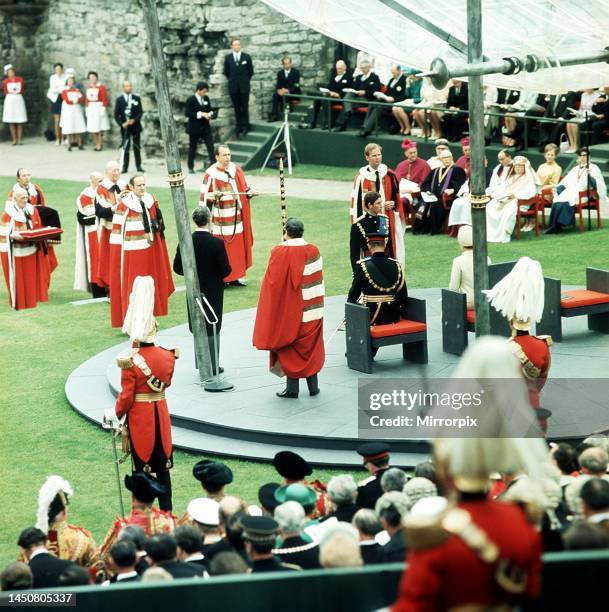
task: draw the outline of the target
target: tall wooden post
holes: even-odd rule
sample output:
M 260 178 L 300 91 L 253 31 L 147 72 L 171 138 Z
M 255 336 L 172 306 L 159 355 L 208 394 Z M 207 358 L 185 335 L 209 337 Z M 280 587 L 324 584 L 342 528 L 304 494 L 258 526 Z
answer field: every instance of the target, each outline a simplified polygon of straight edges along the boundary
M 469 118 L 469 129 L 471 153 L 470 185 L 472 217 L 475 308 L 475 328 L 477 336 L 490 334 L 489 306 L 485 296 L 481 291 L 488 288 L 488 272 L 486 218 L 486 206 L 488 198 L 485 194 L 486 187 L 484 125 L 484 97 L 481 76 L 469 76 L 468 83 Z M 482 48 L 482 23 L 481 0 L 467 0 L 468 63 L 479 63 L 483 61 Z
M 148 39 L 148 49 L 155 81 L 157 102 L 168 173 L 168 179 L 171 190 L 185 281 L 188 307 L 194 338 L 195 353 L 201 381 L 208 379 L 212 376 L 211 360 L 204 319 L 196 303 L 200 291 L 189 220 L 189 216 L 184 185 L 184 176 L 181 170 L 181 166 L 177 136 L 172 112 L 165 60 L 163 55 L 161 34 L 156 4 L 156 0 L 142 0 L 143 13 Z

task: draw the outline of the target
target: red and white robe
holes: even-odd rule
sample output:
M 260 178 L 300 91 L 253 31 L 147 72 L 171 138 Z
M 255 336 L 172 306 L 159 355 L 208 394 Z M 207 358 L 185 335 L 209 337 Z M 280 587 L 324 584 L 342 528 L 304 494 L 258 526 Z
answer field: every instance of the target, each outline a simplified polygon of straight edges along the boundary
M 252 265 L 252 256 L 253 236 L 251 220 L 251 211 L 249 198 L 245 194 L 249 189 L 242 169 L 231 162 L 226 171 L 219 168 L 217 163 L 210 166 L 204 174 L 200 192 L 200 205 L 207 205 L 211 212 L 211 220 L 210 229 L 213 235 L 224 241 L 231 269 L 231 273 L 223 281 L 231 282 L 245 277 L 247 271 Z M 222 194 L 218 197 L 211 195 L 213 192 Z
M 399 193 L 399 185 L 394 172 L 384 164 L 378 166 L 379 182 L 377 186 L 376 173 L 370 166 L 361 167 L 354 180 L 351 201 L 350 215 L 352 224 L 366 212 L 363 208 L 363 200 L 366 193 L 373 191 L 378 191 L 383 202 L 388 201 L 393 201 L 395 205 L 394 210 L 383 210 L 383 214 L 387 215 L 389 219 L 389 227 L 391 242 L 391 253 L 404 267 L 405 259 L 404 236 L 406 225 L 406 216 Z
M 117 183 L 113 183 L 109 178 L 105 177 L 100 183 L 97 188 L 97 199 L 98 233 L 99 255 L 97 274 L 97 284 L 103 287 L 109 287 L 110 236 L 112 232 L 112 225 L 113 213 L 110 209 L 118 202 L 119 194 L 111 190 L 114 185 L 118 187 L 121 193 L 129 190 L 130 188 L 126 182 L 120 179 Z
M 74 290 L 91 291 L 91 284 L 99 284 L 97 274 L 99 259 L 98 228 L 98 219 L 95 214 L 95 208 L 96 190 L 89 186 L 81 192 L 76 201 L 77 210 L 80 214 L 76 226 L 76 248 Z
M 145 193 L 141 200 L 145 206 L 143 212 L 139 199 L 131 192 L 121 198 L 113 218 L 113 227 L 110 239 L 110 304 L 112 327 L 121 327 L 129 304 L 129 298 L 135 278 L 139 276 L 150 276 L 154 279 L 155 293 L 154 316 L 164 316 L 168 314 L 168 299 L 175 289 L 165 240 L 159 232 L 152 232 L 152 222 L 159 219 L 158 202 L 150 193 Z M 145 229 L 146 225 L 151 229 L 148 233 Z
M 46 201 L 44 195 L 40 187 L 36 184 L 30 182 L 25 187 L 16 182 L 13 186 L 7 197 L 7 200 L 14 200 L 13 195 L 16 188 L 24 189 L 28 194 L 28 203 L 34 206 L 46 206 Z M 53 246 L 47 242 L 46 245 L 46 256 L 47 256 L 51 273 L 58 267 L 58 261 Z
M 322 369 L 325 359 L 325 352 L 323 339 L 324 290 L 322 258 L 318 249 L 301 238 L 287 240 L 272 249 L 266 273 L 262 282 L 253 336 L 253 344 L 258 350 L 270 350 L 270 368 L 273 373 L 291 378 L 305 378 L 315 375 Z
M 36 208 L 28 203 L 24 209 L 20 209 L 13 200 L 8 200 L 6 204 L 4 213 L 0 219 L 0 257 L 9 295 L 9 302 L 12 308 L 16 310 L 36 307 L 38 302 L 47 302 L 50 282 L 50 271 L 48 258 L 44 254 L 42 242 L 13 241 L 10 237 L 13 232 L 19 232 L 30 229 L 37 229 L 43 227 L 40 217 Z

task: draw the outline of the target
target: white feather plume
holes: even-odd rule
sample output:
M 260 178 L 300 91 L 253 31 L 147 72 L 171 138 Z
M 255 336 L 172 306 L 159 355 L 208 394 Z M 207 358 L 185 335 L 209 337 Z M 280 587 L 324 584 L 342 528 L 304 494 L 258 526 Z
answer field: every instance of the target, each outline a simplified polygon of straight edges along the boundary
M 540 263 L 527 257 L 522 257 L 516 263 L 510 273 L 497 283 L 489 290 L 483 290 L 492 306 L 509 320 L 516 319 L 522 321 L 540 321 L 544 307 L 544 282 L 543 273 Z
M 154 334 L 150 335 L 154 330 L 156 322 L 153 314 L 155 297 L 154 279 L 150 276 L 139 276 L 135 278 L 129 300 L 129 304 L 122 329 L 124 333 L 129 335 L 131 341 L 145 342 L 151 341 Z
M 38 507 L 36 527 L 46 533 L 48 533 L 49 526 L 48 521 L 48 513 L 50 505 L 56 496 L 60 491 L 64 492 L 67 496 L 73 496 L 73 490 L 68 481 L 57 475 L 53 475 L 48 477 L 46 481 L 40 489 L 38 497 Z

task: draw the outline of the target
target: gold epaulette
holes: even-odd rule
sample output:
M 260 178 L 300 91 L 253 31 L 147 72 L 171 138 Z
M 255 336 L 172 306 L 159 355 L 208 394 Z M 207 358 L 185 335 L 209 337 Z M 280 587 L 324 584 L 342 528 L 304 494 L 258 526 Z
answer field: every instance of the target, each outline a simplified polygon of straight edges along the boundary
M 134 366 L 131 354 L 127 355 L 123 354 L 117 357 L 116 360 L 117 364 L 120 369 L 128 369 Z
M 538 335 L 537 338 L 544 341 L 547 345 L 548 346 L 552 346 L 553 344 L 553 340 L 551 336 L 549 335 Z
M 449 539 L 450 533 L 442 526 L 442 515 L 430 517 L 412 516 L 405 517 L 402 523 L 403 536 L 407 545 L 410 550 L 424 550 L 436 547 L 445 543 Z

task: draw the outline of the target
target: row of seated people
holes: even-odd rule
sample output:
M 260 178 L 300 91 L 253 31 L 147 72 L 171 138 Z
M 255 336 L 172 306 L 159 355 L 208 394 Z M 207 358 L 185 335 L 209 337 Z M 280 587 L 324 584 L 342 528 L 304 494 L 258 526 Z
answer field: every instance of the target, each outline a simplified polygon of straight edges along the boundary
M 507 148 L 498 153 L 498 165 L 491 169 L 486 192 L 491 199 L 487 206 L 487 236 L 489 242 L 509 242 L 517 221 L 519 201 L 529 201 L 537 196 L 541 197 L 543 206 L 551 206 L 549 233 L 558 233 L 564 227 L 572 224 L 580 193 L 589 189 L 595 192 L 601 207 L 608 196 L 602 173 L 598 165 L 588 162 L 588 152 L 586 148 L 579 149 L 576 165 L 565 175 L 557 161 L 558 147 L 552 143 L 545 146 L 544 152 L 545 162 L 535 171 L 524 156 L 513 156 Z M 396 167 L 396 177 L 400 183 L 400 193 L 404 205 L 414 213 L 413 233 L 443 233 L 448 226 L 450 235 L 456 235 L 459 226 L 472 224 L 469 182 L 470 164 L 470 147 L 468 138 L 461 140 L 463 154 L 456 163 L 445 139 L 436 140 L 436 154 L 426 162 L 418 157 L 416 143 L 406 139 L 402 145 L 406 159 Z M 535 219 L 529 216 L 520 231 L 531 231 L 535 226 Z M 531 204 L 520 204 L 523 210 L 528 210 Z
M 358 66 L 357 75 L 350 73 L 345 62 L 339 59 L 330 74 L 327 84 L 319 87 L 319 91 L 329 101 L 315 100 L 313 107 L 312 117 L 309 127 L 316 128 L 323 108 L 325 118 L 330 110 L 339 111 L 334 130 L 345 132 L 355 111 L 362 111 L 365 115 L 360 134 L 365 137 L 372 132 L 380 117 L 389 117 L 389 132 L 410 135 L 413 121 L 422 135 L 437 138 L 445 137 L 452 142 L 458 141 L 468 130 L 468 84 L 455 78 L 442 90 L 435 89 L 429 78 L 418 77 L 416 70 L 391 64 L 391 79 L 384 83 L 372 69 L 369 60 L 363 59 Z M 538 117 L 555 121 L 539 123 L 539 144 L 568 142 L 568 152 L 576 152 L 581 124 L 592 132 L 592 144 L 603 142 L 609 130 L 609 86 L 600 91 L 591 89 L 548 95 L 516 90 L 499 89 L 490 85 L 484 85 L 484 105 L 487 112 L 507 114 L 502 118 L 495 115 L 485 117 L 485 130 L 488 143 L 495 137 L 507 147 L 521 148 L 524 143 L 524 117 Z M 382 102 L 393 105 L 383 107 L 376 105 L 369 106 L 369 102 Z M 438 110 L 425 110 L 427 106 Z

